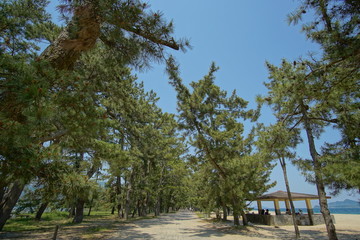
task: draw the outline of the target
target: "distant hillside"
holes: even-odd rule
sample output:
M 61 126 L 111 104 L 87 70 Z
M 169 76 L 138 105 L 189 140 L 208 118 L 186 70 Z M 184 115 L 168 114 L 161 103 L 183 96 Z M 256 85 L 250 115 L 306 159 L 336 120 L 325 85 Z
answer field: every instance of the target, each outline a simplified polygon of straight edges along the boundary
M 329 208 L 360 208 L 360 203 L 357 201 L 355 201 L 347 199 L 343 201 L 335 201 L 337 202 L 328 203 Z M 319 206 L 315 206 L 315 208 L 320 208 Z

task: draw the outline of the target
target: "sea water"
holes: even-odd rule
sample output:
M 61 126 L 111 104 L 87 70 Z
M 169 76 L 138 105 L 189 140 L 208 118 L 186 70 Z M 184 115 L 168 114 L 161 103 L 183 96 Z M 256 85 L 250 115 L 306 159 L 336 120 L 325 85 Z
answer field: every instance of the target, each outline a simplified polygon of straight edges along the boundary
M 360 214 L 360 208 L 329 208 L 331 214 Z M 307 210 L 306 208 L 295 208 L 296 210 L 294 211 L 299 212 L 300 209 L 301 209 L 304 214 L 307 214 Z M 320 214 L 320 208 L 313 208 L 314 213 L 316 214 Z M 286 209 L 284 208 L 280 208 L 281 212 L 284 213 L 286 212 Z M 275 209 L 273 208 L 268 208 L 270 212 L 275 212 Z

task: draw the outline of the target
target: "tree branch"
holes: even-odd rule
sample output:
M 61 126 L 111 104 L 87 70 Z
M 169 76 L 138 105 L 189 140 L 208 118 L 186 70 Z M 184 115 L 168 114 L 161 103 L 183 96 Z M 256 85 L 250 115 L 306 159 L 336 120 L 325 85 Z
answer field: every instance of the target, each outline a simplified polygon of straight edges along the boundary
M 309 120 L 319 120 L 331 123 L 337 123 L 339 122 L 338 119 L 327 119 L 319 117 L 308 117 Z
M 175 50 L 179 50 L 180 48 L 173 38 L 170 40 L 165 40 L 154 37 L 154 35 L 143 30 L 138 28 L 135 28 L 130 24 L 122 22 L 123 23 L 117 23 L 116 25 L 121 28 L 129 32 L 135 33 L 135 34 L 140 36 L 153 42 L 156 43 L 169 47 Z
M 59 130 L 59 131 L 50 135 L 39 139 L 39 143 L 44 143 L 50 141 L 55 140 L 67 134 L 68 130 Z

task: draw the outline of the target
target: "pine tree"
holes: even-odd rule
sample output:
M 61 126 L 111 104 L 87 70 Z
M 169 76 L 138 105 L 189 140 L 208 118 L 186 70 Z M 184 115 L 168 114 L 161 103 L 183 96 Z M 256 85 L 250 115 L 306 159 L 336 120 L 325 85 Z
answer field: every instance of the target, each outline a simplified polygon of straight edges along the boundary
M 239 119 L 255 121 L 259 112 L 252 110 L 246 110 L 247 102 L 236 95 L 235 91 L 227 98 L 227 93 L 214 84 L 214 74 L 217 68 L 213 63 L 211 66 L 209 72 L 202 80 L 190 84 L 193 89 L 192 93 L 185 87 L 178 75 L 178 68 L 171 58 L 168 63 L 168 71 L 172 84 L 177 92 L 179 116 L 179 125 L 189 134 L 192 145 L 205 162 L 204 166 L 209 169 L 210 178 L 219 183 L 221 190 L 215 192 L 221 193 L 222 200 L 232 206 L 234 213 L 234 224 L 239 226 L 239 216 L 242 215 L 245 226 L 247 223 L 244 211 L 246 207 L 246 200 L 254 199 L 257 195 L 262 193 L 268 189 L 270 185 L 267 184 L 271 167 L 265 159 L 260 157 L 252 152 L 252 147 L 254 136 L 253 130 L 247 137 L 243 137 L 244 131 L 244 125 L 238 121 Z M 215 201 L 219 196 L 213 196 Z
M 328 230 L 329 236 L 336 235 L 335 231 L 335 227 L 332 221 L 327 204 L 325 188 L 325 183 L 323 177 L 320 156 L 317 151 L 314 139 L 319 137 L 328 123 L 320 120 L 324 114 L 323 110 L 318 108 L 315 100 L 314 89 L 311 81 L 317 77 L 307 77 L 307 65 L 303 63 L 295 65 L 284 60 L 281 67 L 276 67 L 268 63 L 271 81 L 265 85 L 270 89 L 268 94 L 265 98 L 273 109 L 277 117 L 280 121 L 284 122 L 288 129 L 295 129 L 301 126 L 305 131 L 311 156 L 311 168 L 314 173 L 315 181 L 317 187 L 321 209 Z M 300 131 L 296 131 L 298 138 L 300 138 Z
M 303 30 L 306 34 L 308 38 L 319 44 L 323 51 L 323 55 L 318 59 L 306 64 L 310 67 L 308 73 L 309 77 L 316 77 L 317 81 L 313 83 L 314 97 L 318 103 L 317 107 L 323 111 L 322 115 L 319 120 L 325 121 L 339 130 L 342 137 L 340 141 L 336 143 L 326 144 L 323 148 L 323 157 L 320 159 L 325 167 L 323 171 L 325 183 L 337 193 L 343 189 L 359 189 L 360 185 L 359 178 L 355 177 L 359 174 L 360 167 L 359 162 L 360 151 L 359 144 L 359 131 L 358 126 L 360 121 L 358 108 L 359 96 L 358 90 L 359 86 L 359 69 L 360 55 L 359 50 L 360 44 L 358 39 L 359 31 L 358 23 L 359 19 L 359 3 L 356 1 L 332 1 L 318 0 L 314 1 L 304 1 L 296 11 L 289 15 L 289 22 L 296 24 L 307 11 L 311 10 L 315 11 L 315 20 L 303 25 Z
M 37 49 L 36 41 L 44 36 L 39 29 L 52 27 L 49 17 L 45 12 L 46 1 L 6 1 L 0 3 L 1 20 L 0 27 L 0 77 L 1 81 L 0 108 L 0 176 L 2 180 L 0 184 L 0 230 L 2 229 L 21 193 L 25 185 L 30 179 L 35 169 L 39 167 L 38 157 L 40 150 L 41 139 L 46 135 L 47 128 L 43 131 L 45 123 L 50 114 L 51 103 L 47 102 L 49 96 L 46 91 L 48 86 L 44 81 L 53 79 L 48 70 L 38 71 L 46 65 L 34 61 Z
M 313 181 L 316 183 L 320 200 L 321 211 L 325 220 L 329 239 L 337 239 L 335 228 L 330 217 L 325 194 L 325 184 L 330 185 L 337 191 L 342 188 L 358 188 L 358 178 L 352 177 L 354 172 L 359 172 L 359 135 L 357 125 L 359 125 L 358 93 L 359 65 L 360 60 L 358 35 L 359 5 L 357 1 L 307 0 L 301 3 L 297 10 L 288 15 L 289 23 L 297 24 L 307 12 L 313 11 L 315 19 L 311 22 L 303 25 L 303 30 L 308 38 L 319 44 L 324 53 L 319 57 L 312 55 L 310 60 L 301 59 L 291 63 L 284 60 L 280 68 L 268 64 L 271 82 L 266 84 L 270 91 L 266 99 L 274 108 L 281 120 L 290 123 L 292 129 L 301 126 L 306 133 L 312 160 L 307 163 L 301 160 L 300 164 L 314 173 Z M 326 127 L 332 125 L 340 130 L 342 138 L 338 143 L 324 145 L 322 154 L 318 153 L 314 138 L 319 137 Z
M 297 128 L 290 129 L 286 126 L 287 122 L 281 121 L 279 119 L 275 125 L 271 125 L 267 127 L 261 128 L 258 133 L 258 138 L 256 144 L 259 149 L 259 151 L 266 155 L 266 158 L 271 159 L 279 160 L 283 173 L 284 180 L 291 209 L 291 211 L 295 232 L 295 237 L 300 239 L 300 234 L 296 219 L 295 213 L 295 209 L 292 198 L 287 173 L 286 160 L 293 160 L 295 157 L 295 153 L 291 150 L 297 146 L 300 141 L 298 137 L 299 133 Z M 265 99 L 257 99 L 261 102 Z

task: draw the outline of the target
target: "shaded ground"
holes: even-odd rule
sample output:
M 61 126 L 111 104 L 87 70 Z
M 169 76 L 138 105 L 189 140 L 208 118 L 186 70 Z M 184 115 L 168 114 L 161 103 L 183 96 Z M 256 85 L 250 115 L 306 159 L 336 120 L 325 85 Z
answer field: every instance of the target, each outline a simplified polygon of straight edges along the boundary
M 215 222 L 211 220 L 207 220 L 199 219 L 194 213 L 186 211 L 181 211 L 177 213 L 164 215 L 157 218 L 151 218 L 128 222 L 116 221 L 113 219 L 106 219 L 93 221 L 87 221 L 82 224 L 61 227 L 57 239 L 109 239 L 113 240 L 118 239 L 128 240 L 145 239 L 163 239 L 167 240 L 190 239 L 218 239 L 227 240 L 270 239 L 294 239 L 293 226 L 278 227 L 258 225 L 246 227 L 241 226 L 238 228 L 233 227 L 231 222 Z M 53 229 L 36 232 L 24 232 L 6 233 L 0 234 L 0 239 L 52 239 Z M 339 239 L 360 239 L 360 227 L 352 226 L 353 222 L 345 222 L 352 216 L 346 216 L 347 218 L 342 220 L 343 222 L 336 225 Z M 325 226 L 320 225 L 316 226 L 300 226 L 301 239 L 327 239 Z M 359 219 L 358 214 L 354 218 Z

